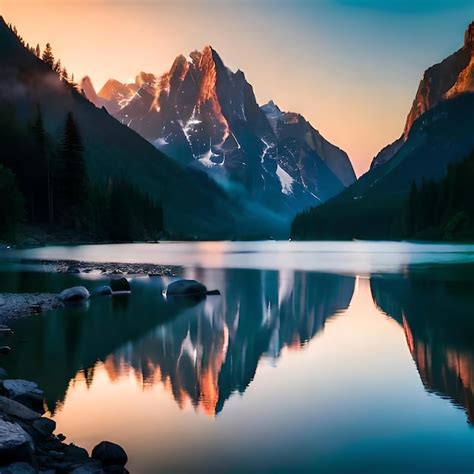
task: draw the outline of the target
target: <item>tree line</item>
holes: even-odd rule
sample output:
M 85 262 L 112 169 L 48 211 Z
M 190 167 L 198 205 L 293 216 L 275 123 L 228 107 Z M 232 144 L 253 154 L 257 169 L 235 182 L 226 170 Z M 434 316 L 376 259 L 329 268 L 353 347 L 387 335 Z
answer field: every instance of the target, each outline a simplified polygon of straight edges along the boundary
M 64 120 L 62 135 L 56 142 L 45 130 L 41 108 L 37 107 L 36 116 L 32 123 L 25 126 L 16 118 L 15 108 L 7 104 L 0 104 L 0 139 L 2 143 L 2 152 L 0 156 L 0 197 L 2 204 L 0 211 L 0 237 L 12 239 L 24 224 L 45 228 L 57 234 L 85 238 L 124 241 L 158 238 L 163 228 L 163 213 L 161 205 L 129 183 L 122 177 L 110 177 L 103 187 L 89 181 L 84 160 L 84 148 L 80 131 L 72 113 L 68 113 Z
M 344 200 L 332 202 L 303 211 L 294 218 L 291 228 L 291 238 L 305 240 L 395 239 L 442 240 L 473 240 L 474 234 L 474 152 L 463 160 L 449 165 L 445 177 L 439 181 L 423 180 L 413 183 L 409 192 L 401 192 L 395 196 L 380 196 L 376 199 L 363 197 L 348 204 Z
M 68 239 L 84 238 L 123 241 L 157 239 L 163 230 L 163 212 L 162 205 L 132 185 L 123 177 L 109 177 L 102 186 L 89 180 L 84 160 L 85 151 L 80 131 L 72 113 L 68 113 L 64 119 L 61 136 L 55 139 L 46 130 L 40 105 L 38 105 L 30 123 L 20 120 L 14 105 L 5 101 L 0 103 L 0 201 L 0 239 L 15 240 L 25 225 L 42 228 Z M 8 25 L 23 46 L 40 59 L 69 87 L 76 89 L 74 79 L 54 56 L 52 46 L 48 43 L 42 52 L 40 46 L 30 47 L 18 33 L 15 26 Z
M 463 160 L 449 165 L 446 176 L 441 181 L 422 181 L 420 185 L 413 183 L 405 207 L 403 215 L 405 236 L 409 238 L 455 240 L 473 240 L 474 234 L 474 152 Z

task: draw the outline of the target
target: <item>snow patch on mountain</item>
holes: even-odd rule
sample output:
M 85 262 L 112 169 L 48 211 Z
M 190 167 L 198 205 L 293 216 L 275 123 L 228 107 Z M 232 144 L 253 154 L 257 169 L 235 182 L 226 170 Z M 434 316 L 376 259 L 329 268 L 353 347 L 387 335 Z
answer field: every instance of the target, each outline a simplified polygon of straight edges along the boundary
M 287 195 L 291 194 L 294 181 L 294 179 L 279 165 L 277 165 L 277 168 L 276 173 L 280 181 L 282 188 L 282 192 Z

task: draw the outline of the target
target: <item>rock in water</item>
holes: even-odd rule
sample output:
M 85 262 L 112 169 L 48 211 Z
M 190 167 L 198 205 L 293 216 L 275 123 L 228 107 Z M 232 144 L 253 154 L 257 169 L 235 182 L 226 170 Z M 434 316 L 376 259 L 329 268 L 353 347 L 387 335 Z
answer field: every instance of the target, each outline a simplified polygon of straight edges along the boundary
M 167 296 L 204 296 L 207 294 L 207 290 L 206 286 L 199 282 L 195 280 L 187 280 L 183 279 L 171 283 L 168 287 L 166 292 Z
M 56 423 L 55 421 L 48 418 L 41 417 L 43 418 L 38 419 L 33 422 L 33 427 L 42 437 L 47 438 L 52 435 L 54 431 L 56 428 Z
M 10 353 L 11 351 L 11 347 L 9 346 L 1 346 L 0 349 L 0 354 L 2 355 L 6 355 Z
M 88 460 L 89 458 L 87 450 L 83 448 L 77 446 L 71 443 L 65 448 L 64 453 L 67 458 L 72 458 L 81 461 Z
M 109 286 L 100 286 L 93 291 L 92 296 L 107 296 L 112 295 L 113 292 L 111 287 Z
M 81 286 L 69 288 L 62 291 L 59 296 L 62 301 L 67 302 L 76 302 L 86 300 L 90 297 L 90 293 L 85 287 Z
M 128 460 L 127 454 L 122 447 L 114 443 L 107 441 L 103 441 L 97 445 L 93 448 L 91 458 L 101 461 L 104 466 L 125 466 Z
M 122 277 L 123 278 L 112 279 L 110 283 L 110 286 L 113 292 L 130 292 L 131 288 L 129 282 L 126 278 Z
M 11 463 L 19 461 L 31 462 L 33 455 L 33 443 L 31 437 L 18 424 L 0 420 L 0 460 L 4 463 Z

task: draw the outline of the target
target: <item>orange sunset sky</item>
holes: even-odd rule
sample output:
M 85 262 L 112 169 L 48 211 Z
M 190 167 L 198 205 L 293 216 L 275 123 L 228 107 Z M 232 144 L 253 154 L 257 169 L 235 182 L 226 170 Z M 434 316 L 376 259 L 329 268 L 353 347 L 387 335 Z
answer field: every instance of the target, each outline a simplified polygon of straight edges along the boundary
M 383 2 L 374 0 L 127 0 L 0 0 L 0 12 L 7 22 L 15 24 L 26 41 L 33 45 L 51 42 L 56 55 L 77 80 L 89 74 L 98 90 L 111 77 L 124 81 L 131 80 L 140 70 L 160 74 L 168 70 L 175 56 L 212 44 L 229 68 L 243 70 L 253 87 L 260 105 L 272 99 L 284 110 L 300 112 L 330 141 L 347 151 L 358 175 L 366 171 L 373 156 L 384 146 L 399 136 L 424 69 L 441 60 L 462 45 L 464 30 L 474 15 L 474 2 L 470 0 L 387 0 Z

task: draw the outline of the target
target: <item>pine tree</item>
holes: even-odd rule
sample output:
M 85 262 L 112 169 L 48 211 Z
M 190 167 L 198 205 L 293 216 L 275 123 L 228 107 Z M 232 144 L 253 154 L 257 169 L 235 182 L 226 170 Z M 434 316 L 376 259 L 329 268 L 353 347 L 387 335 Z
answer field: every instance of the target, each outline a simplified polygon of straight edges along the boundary
M 50 43 L 47 43 L 44 52 L 43 50 L 42 58 L 43 62 L 48 65 L 51 69 L 53 69 L 55 64 L 54 57 Z
M 60 75 L 61 76 L 61 80 L 67 83 L 69 83 L 69 78 L 67 70 L 64 66 L 63 68 Z
M 60 144 L 58 152 L 58 164 L 56 176 L 56 184 L 57 192 L 56 207 L 60 216 L 61 221 L 68 226 L 72 226 L 78 229 L 82 223 L 82 215 L 87 199 L 87 177 L 83 155 L 84 150 L 80 133 L 73 116 L 72 113 L 68 113 L 66 117 L 63 139 Z
M 53 67 L 53 71 L 57 73 L 59 75 L 61 75 L 62 68 L 60 59 L 58 59 L 55 63 Z
M 38 105 L 36 121 L 33 124 L 32 129 L 35 139 L 38 151 L 37 158 L 39 162 L 39 174 L 41 194 L 47 198 L 41 200 L 47 202 L 47 220 L 51 225 L 54 219 L 53 206 L 53 187 L 52 164 L 52 158 L 49 145 L 48 147 L 48 138 L 44 127 L 41 109 Z
M 41 52 L 39 44 L 37 44 L 35 50 L 35 54 L 39 59 L 41 56 Z

